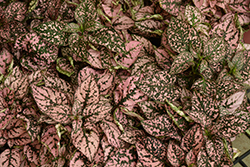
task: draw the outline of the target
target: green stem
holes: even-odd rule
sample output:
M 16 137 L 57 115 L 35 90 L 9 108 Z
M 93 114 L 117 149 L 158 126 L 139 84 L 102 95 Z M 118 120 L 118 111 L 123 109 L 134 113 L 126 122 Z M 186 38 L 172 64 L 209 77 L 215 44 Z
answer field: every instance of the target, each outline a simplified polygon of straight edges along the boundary
M 166 101 L 171 108 L 181 116 L 185 118 L 185 120 L 189 122 L 193 122 L 193 120 L 188 116 L 186 116 L 184 112 L 180 110 L 174 105 L 171 103 L 166 99 L 165 101 Z
M 180 130 L 182 130 L 182 127 L 181 129 L 178 123 L 175 119 L 173 115 L 165 108 L 168 114 L 171 118 L 175 124 Z M 183 132 L 181 131 L 182 134 L 184 136 Z
M 79 4 L 69 1 L 65 1 L 69 4 L 70 4 L 78 6 Z

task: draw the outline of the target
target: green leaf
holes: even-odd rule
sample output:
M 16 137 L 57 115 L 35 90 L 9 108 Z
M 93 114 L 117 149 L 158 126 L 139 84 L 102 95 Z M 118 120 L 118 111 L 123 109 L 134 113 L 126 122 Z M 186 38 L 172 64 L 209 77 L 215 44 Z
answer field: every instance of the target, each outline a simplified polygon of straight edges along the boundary
M 181 6 L 182 1 L 180 0 L 174 0 L 176 1 L 170 0 L 159 0 L 160 7 L 169 13 L 175 16 L 179 16 L 178 15 L 181 10 L 183 10 L 184 7 Z
M 74 72 L 74 68 L 69 61 L 65 58 L 60 57 L 60 58 L 57 59 L 57 63 L 56 67 L 57 71 L 58 71 L 63 74 L 68 76 L 69 78 Z
M 69 23 L 64 27 L 63 31 L 66 32 L 72 33 L 76 32 L 80 32 L 80 26 L 78 24 L 74 23 Z
M 67 45 L 67 36 L 65 32 L 63 32 L 63 30 L 65 26 L 62 22 L 54 21 L 51 21 L 41 24 L 33 29 L 33 30 L 39 34 L 42 38 L 50 43 L 57 45 L 63 45 L 63 46 Z
M 170 71 L 170 75 L 171 73 L 172 75 L 180 73 L 188 69 L 192 63 L 192 62 L 194 59 L 193 55 L 189 52 L 188 52 L 184 51 L 186 52 L 181 52 L 174 60 L 171 67 Z
M 89 36 L 89 41 L 91 41 L 93 43 L 98 45 L 102 45 L 115 52 L 122 53 L 126 53 L 125 44 L 124 42 L 116 31 L 115 29 L 106 27 L 108 28 L 103 28 L 98 31 L 95 32 L 90 35 Z
M 202 23 L 204 20 L 204 18 L 198 8 L 195 7 L 190 5 L 187 5 L 185 11 L 185 17 L 188 22 L 189 22 L 189 24 L 195 27 L 196 26 L 200 23 Z
M 195 50 L 199 50 L 199 49 L 201 45 L 201 41 L 199 35 L 196 30 L 183 20 L 180 20 L 174 17 L 172 17 L 166 32 L 167 34 L 169 44 L 173 51 L 180 53 L 183 51 L 189 51 L 190 46 L 192 46 Z
M 204 58 L 208 59 L 208 62 L 212 64 L 220 62 L 225 59 L 225 57 L 227 53 L 227 46 L 225 42 L 222 38 L 212 38 L 205 44 L 204 49 Z
M 77 7 L 75 11 L 75 16 L 74 14 L 76 21 L 80 24 L 84 24 L 89 21 L 93 20 L 97 20 L 96 19 L 98 15 L 99 14 L 95 11 L 97 11 L 94 5 L 93 1 L 87 0 L 83 0 L 83 2 Z

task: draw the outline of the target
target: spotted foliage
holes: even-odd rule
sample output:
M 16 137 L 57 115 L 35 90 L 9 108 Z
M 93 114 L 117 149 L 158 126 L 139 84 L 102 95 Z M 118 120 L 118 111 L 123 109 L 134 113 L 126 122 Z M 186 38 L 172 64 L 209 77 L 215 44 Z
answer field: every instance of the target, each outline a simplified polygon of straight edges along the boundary
M 168 74 L 168 72 L 166 71 L 162 71 L 158 72 L 153 74 L 155 75 L 152 75 L 146 78 L 146 77 L 141 79 L 141 81 L 136 82 L 136 84 L 141 91 L 154 100 L 163 101 L 166 99 L 170 100 L 168 101 L 173 101 L 177 99 L 179 96 L 180 88 L 172 84 L 174 84 L 176 80 L 176 78 L 172 75 Z
M 13 57 L 11 53 L 9 53 L 9 51 L 5 49 L 4 48 L 0 54 L 0 70 L 1 74 L 4 74 L 2 75 L 6 74 L 7 71 L 9 66 L 10 66 L 10 65 L 12 61 Z
M 134 147 L 129 147 L 131 148 L 127 149 L 122 148 L 118 150 L 117 151 L 114 155 L 110 157 L 110 158 L 107 162 L 105 166 L 106 167 L 120 166 L 129 167 L 135 167 L 136 165 L 136 152 Z
M 180 145 L 183 150 L 187 152 L 190 150 L 192 150 L 192 152 L 196 157 L 200 150 L 200 149 L 204 143 L 204 139 L 202 130 L 199 124 L 196 124 L 190 128 L 182 139 L 181 145 Z
M 146 132 L 153 136 L 157 137 L 164 136 L 168 136 L 175 139 L 180 140 L 180 137 L 177 132 L 177 128 L 173 124 L 170 118 L 166 115 L 162 115 L 155 118 L 151 120 L 145 120 L 141 122 L 142 125 Z
M 123 41 L 120 37 L 116 30 L 115 30 L 111 28 L 103 28 L 98 31 L 94 32 L 89 36 L 88 35 L 89 41 L 90 41 L 95 44 L 104 46 L 111 50 L 115 52 L 122 53 L 127 53 L 125 47 L 125 45 Z
M 244 132 L 247 128 L 248 124 L 247 121 L 244 120 L 240 118 L 233 115 L 228 115 L 221 117 L 221 118 L 217 124 L 217 130 L 218 128 L 217 135 L 219 136 L 228 138 L 232 138 L 236 136 L 238 134 Z
M 218 164 L 219 164 L 224 152 L 224 145 L 222 139 L 213 139 L 211 140 L 207 140 L 206 143 L 206 151 L 211 160 L 212 160 Z
M 183 163 L 185 158 L 185 154 L 184 152 L 179 145 L 178 145 L 172 140 L 170 140 L 167 150 L 167 157 L 168 159 L 171 164 L 171 165 L 175 166 L 179 166 Z
M 67 43 L 67 37 L 65 32 L 63 32 L 64 27 L 65 27 L 63 23 L 56 21 L 50 21 L 45 23 L 44 23 L 34 28 L 34 31 L 38 33 L 42 38 L 50 43 L 57 45 L 66 45 Z
M 148 120 L 149 119 L 153 119 L 158 116 L 160 116 L 163 112 L 164 108 L 163 105 L 160 104 L 152 101 L 145 101 L 143 102 L 139 102 L 137 103 L 140 107 L 142 111 Z
M 184 51 L 189 51 L 190 47 L 194 48 L 199 51 L 201 43 L 199 35 L 196 30 L 187 23 L 177 18 L 172 17 L 167 30 L 166 32 L 167 34 L 169 44 L 173 51 L 180 53 Z
M 214 162 L 211 160 L 210 159 L 207 154 L 205 150 L 204 151 L 204 147 L 199 153 L 197 157 L 197 165 L 201 167 L 211 167 L 215 166 L 215 162 Z
M 191 65 L 194 59 L 192 54 L 189 52 L 181 52 L 174 60 L 171 66 L 170 73 L 170 74 L 174 75 L 172 74 L 177 74 L 182 72 L 188 69 Z
M 7 149 L 0 154 L 0 165 L 4 167 L 11 166 L 20 166 L 21 161 L 21 157 L 20 152 L 17 148 L 10 148 L 12 149 Z
M 205 44 L 204 49 L 204 58 L 206 58 L 208 59 L 210 63 L 217 63 L 223 61 L 227 53 L 227 48 L 225 42 L 222 38 L 213 38 L 211 39 Z
M 212 122 L 211 121 L 217 118 L 219 114 L 219 110 L 217 105 L 215 101 L 211 98 L 207 97 L 203 97 L 202 95 L 198 93 L 194 93 L 194 94 L 192 97 L 192 110 L 188 112 L 189 116 L 195 121 L 198 123 L 199 123 L 204 127 L 208 127 L 210 126 Z
M 175 1 L 171 0 L 159 0 L 160 5 L 162 9 L 163 9 L 169 13 L 175 16 L 179 16 L 178 15 L 181 10 L 183 10 L 182 1 L 180 0 Z
M 93 2 L 89 0 L 85 0 L 81 2 L 75 10 L 74 15 L 75 19 L 78 23 L 82 25 L 89 21 L 94 20 L 97 18 L 97 13 Z
M 81 153 L 87 157 L 90 162 L 93 160 L 94 156 L 98 149 L 99 143 L 100 142 L 99 135 L 95 130 L 90 130 L 90 132 L 87 131 L 81 127 L 77 127 L 73 126 L 73 130 L 72 131 L 71 136 L 73 140 L 73 144 Z M 79 120 L 74 120 L 77 121 Z

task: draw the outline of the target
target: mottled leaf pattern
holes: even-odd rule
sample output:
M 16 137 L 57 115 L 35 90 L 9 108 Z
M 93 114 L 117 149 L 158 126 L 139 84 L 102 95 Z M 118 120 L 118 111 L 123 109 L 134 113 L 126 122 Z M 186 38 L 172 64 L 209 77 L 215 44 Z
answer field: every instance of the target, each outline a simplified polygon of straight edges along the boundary
M 181 7 L 182 1 L 180 0 L 159 0 L 159 1 L 161 8 L 162 8 L 169 13 L 175 16 L 177 16 L 179 13 L 183 8 L 182 5 Z
M 107 162 L 105 166 L 106 167 L 120 166 L 127 167 L 135 167 L 136 165 L 136 154 L 135 149 L 134 147 L 130 147 L 130 149 L 123 149 L 125 148 L 120 149 L 112 156 L 110 158 Z
M 204 149 L 202 149 L 199 153 L 197 157 L 197 165 L 200 167 L 211 167 L 215 166 L 215 162 L 211 161 L 208 156 Z
M 134 130 L 130 131 L 125 131 L 121 136 L 120 134 L 119 139 L 121 139 L 131 144 L 135 144 L 141 137 L 145 135 L 143 131 L 141 130 Z
M 233 115 L 228 115 L 221 117 L 221 118 L 217 124 L 217 130 L 218 128 L 217 135 L 218 135 L 222 137 L 232 138 L 236 136 L 238 134 L 243 132 L 247 129 L 248 123 L 244 120 L 240 118 Z
M 156 117 L 152 120 L 145 120 L 141 122 L 142 125 L 145 131 L 151 135 L 157 137 L 164 136 L 168 136 L 175 139 L 180 140 L 180 137 L 177 132 L 177 129 L 173 124 L 170 118 L 166 115 L 163 115 L 161 116 Z
M 144 146 L 141 142 L 138 142 L 135 144 L 136 148 L 139 161 L 142 165 L 143 166 L 148 167 L 152 166 L 163 167 L 164 165 L 165 164 L 156 158 L 146 150 Z
M 172 74 L 177 74 L 182 72 L 188 69 L 192 63 L 193 59 L 194 59 L 191 53 L 189 52 L 181 52 L 174 60 L 171 66 L 170 73 L 170 74 L 174 75 Z
M 51 125 L 47 126 L 44 130 L 43 134 L 41 136 L 41 140 L 42 144 L 43 144 L 47 147 L 48 147 L 50 151 L 53 155 L 55 157 L 57 157 L 59 153 L 59 147 L 58 142 L 60 141 L 59 137 L 56 132 L 56 129 L 54 125 Z
M 216 119 L 219 114 L 219 110 L 217 105 L 214 100 L 208 97 L 202 97 L 202 95 L 198 93 L 194 93 L 193 97 L 192 98 L 192 110 L 188 112 L 189 116 L 195 121 L 205 127 L 206 127 L 210 126 L 212 122 L 210 121 Z
M 223 142 L 221 139 L 215 139 L 213 140 L 207 140 L 206 143 L 206 150 L 209 157 L 214 161 L 218 163 L 220 163 L 220 161 L 224 151 L 224 147 Z
M 153 119 L 158 116 L 160 116 L 163 112 L 164 108 L 163 105 L 160 104 L 152 101 L 146 101 L 137 103 L 139 105 L 147 119 Z
M 20 153 L 18 149 L 7 149 L 1 153 L 0 156 L 0 165 L 3 167 L 13 167 L 20 166 L 21 158 L 21 157 Z
M 124 144 L 124 142 L 123 141 L 119 139 L 119 137 L 121 134 L 120 130 L 118 128 L 114 123 L 107 121 L 102 121 L 100 125 L 106 136 L 110 145 L 114 146 L 112 147 L 121 148 Z
M 74 13 L 76 14 L 74 16 L 77 22 L 82 25 L 87 22 L 93 20 L 95 20 L 97 17 L 97 13 L 93 2 L 89 0 L 85 0 L 80 4 L 79 4 Z
M 9 66 L 11 62 L 13 57 L 11 53 L 9 53 L 9 51 L 5 49 L 3 49 L 0 54 L 0 70 L 1 74 L 5 74 L 6 73 Z
M 75 93 L 75 97 L 81 102 L 84 104 L 89 105 L 93 103 L 97 103 L 99 100 L 99 90 L 97 85 L 95 81 L 93 76 L 92 75 L 88 75 L 90 76 L 87 76 L 86 80 L 82 82 L 80 86 L 78 88 Z
M 225 42 L 222 38 L 214 38 L 210 39 L 205 45 L 204 48 L 204 57 L 205 57 L 210 60 L 208 61 L 212 63 L 217 63 L 223 61 L 225 57 L 227 52 L 226 53 L 227 48 Z
M 170 140 L 167 150 L 167 157 L 169 161 L 171 164 L 171 165 L 175 166 L 179 166 L 183 163 L 185 158 L 185 154 L 183 150 L 180 147 L 180 146 L 175 143 L 171 140 Z
M 196 49 L 199 49 L 200 47 L 200 38 L 196 30 L 193 28 L 188 24 L 183 21 L 176 18 L 172 17 L 168 28 L 166 32 L 167 34 L 169 44 L 172 49 L 177 52 L 180 53 L 183 51 L 189 51 L 190 46 L 191 46 Z
M 87 157 L 90 162 L 93 160 L 94 156 L 97 151 L 99 144 L 100 141 L 99 136 L 95 131 L 92 131 L 89 133 L 85 130 L 81 128 L 80 129 L 76 129 L 72 131 L 71 136 L 73 140 L 73 145 Z
M 110 28 L 104 28 L 97 31 L 90 36 L 89 37 L 89 41 L 90 41 L 96 44 L 101 45 L 102 45 L 115 52 L 122 53 L 127 53 L 125 47 L 125 45 L 123 41 L 120 37 L 118 33 L 114 29 Z
M 151 98 L 155 100 L 164 101 L 164 99 L 168 99 L 169 101 L 173 101 L 177 99 L 179 96 L 180 88 L 176 86 L 173 85 L 176 80 L 177 79 L 173 76 L 167 73 L 167 71 L 163 71 L 156 73 L 146 78 L 144 78 L 139 82 L 136 83 L 140 90 L 144 93 Z
M 67 43 L 66 33 L 63 32 L 64 24 L 60 22 L 54 21 L 51 21 L 41 24 L 35 28 L 34 27 L 34 31 L 38 33 L 42 38 L 51 43 L 57 45 L 66 45 Z
M 204 139 L 202 130 L 199 124 L 195 124 L 195 125 L 191 127 L 182 139 L 181 145 L 180 145 L 183 150 L 187 152 L 190 150 L 193 150 L 193 154 L 197 156 L 198 152 L 199 154 L 200 149 L 204 143 Z

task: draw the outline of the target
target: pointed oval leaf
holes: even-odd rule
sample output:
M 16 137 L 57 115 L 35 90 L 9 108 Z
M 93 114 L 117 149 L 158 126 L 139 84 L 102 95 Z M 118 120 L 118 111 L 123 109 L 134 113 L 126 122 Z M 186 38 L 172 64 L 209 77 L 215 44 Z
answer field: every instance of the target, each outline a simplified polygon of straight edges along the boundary
M 45 112 L 44 113 L 54 120 L 59 123 L 66 124 L 70 123 L 71 121 L 70 117 L 71 113 L 71 107 L 68 105 L 56 105 L 51 107 Z
M 159 3 L 162 9 L 163 9 L 169 13 L 175 16 L 178 16 L 179 12 L 183 10 L 183 7 L 181 6 L 182 2 L 181 0 L 174 0 L 176 1 L 170 0 L 159 0 Z
M 191 115 L 194 119 L 194 121 L 196 121 L 201 124 L 201 125 L 205 127 L 210 126 L 211 121 L 205 121 L 210 119 L 213 120 L 217 118 L 219 114 L 219 110 L 217 104 L 213 99 L 209 97 L 205 97 L 203 96 L 199 93 L 194 93 L 192 97 L 192 111 L 188 114 Z
M 191 127 L 182 139 L 181 145 L 180 145 L 183 150 L 187 152 L 192 149 L 195 156 L 199 153 L 201 147 L 203 146 L 204 142 L 204 138 L 202 130 L 199 124 L 195 124 L 195 125 Z
M 171 164 L 171 165 L 175 166 L 179 166 L 183 163 L 185 159 L 185 155 L 184 151 L 180 148 L 180 146 L 175 143 L 171 140 L 170 140 L 167 150 L 167 156 L 168 160 Z
M 156 158 L 146 150 L 144 146 L 141 142 L 138 142 L 135 144 L 136 148 L 139 161 L 142 165 L 144 167 L 144 166 L 147 167 L 155 166 L 160 167 L 164 167 L 164 162 L 162 162 Z
M 112 24 L 115 29 L 120 30 L 124 30 L 129 29 L 129 28 L 134 26 L 134 22 L 131 18 L 124 15 L 125 16 L 118 17 L 113 20 L 112 19 Z
M 59 147 L 58 142 L 60 142 L 60 139 L 58 135 L 57 136 L 57 131 L 54 125 L 50 125 L 46 127 L 45 127 L 42 135 L 41 136 L 41 140 L 42 144 L 46 146 L 56 159 L 57 156 L 58 158 L 59 152 Z
M 13 54 L 9 53 L 9 51 L 4 48 L 3 49 L 0 53 L 0 71 L 2 75 L 3 73 L 3 75 L 7 72 L 7 68 L 8 68 L 12 61 L 13 56 L 11 55 Z
M 104 46 L 111 50 L 115 52 L 122 53 L 127 53 L 125 48 L 125 44 L 123 40 L 120 37 L 118 33 L 114 29 L 110 28 L 103 28 L 93 33 L 89 37 L 89 41 L 93 42 L 95 44 Z
M 191 47 L 196 48 L 194 49 L 199 50 L 201 41 L 200 42 L 200 38 L 196 30 L 188 24 L 183 21 L 176 18 L 172 17 L 167 30 L 166 32 L 167 34 L 169 44 L 172 49 L 177 52 L 180 53 L 183 51 L 188 51 L 190 47 L 190 43 L 191 45 Z
M 65 94 L 61 92 L 57 91 L 56 90 L 52 88 L 48 88 L 43 86 L 42 87 L 38 87 L 34 85 L 31 86 L 32 90 L 32 93 L 33 97 L 35 100 L 39 108 L 42 112 L 46 113 L 46 112 L 50 107 L 58 105 L 66 105 L 68 104 L 68 100 Z
M 220 105 L 221 105 L 227 110 L 231 113 L 233 113 L 242 103 L 244 99 L 245 93 L 244 91 L 239 91 L 241 92 L 238 92 L 230 96 L 221 102 Z
M 99 101 L 99 103 L 93 104 L 86 107 L 84 109 L 80 115 L 84 117 L 88 117 L 84 120 L 86 121 L 94 123 L 96 123 L 104 119 L 108 114 L 109 113 L 110 113 L 113 107 L 112 107 L 110 103 L 107 103 L 103 101 Z
M 57 45 L 66 45 L 67 43 L 67 39 L 66 34 L 67 33 L 63 32 L 64 27 L 65 27 L 63 23 L 56 21 L 51 21 L 41 24 L 33 29 L 33 30 L 39 34 L 42 38 L 50 43 Z
M 109 144 L 117 148 L 121 148 L 124 144 L 124 142 L 123 141 L 119 139 L 119 137 L 121 134 L 120 130 L 119 129 L 114 123 L 107 121 L 102 121 L 100 125 L 102 130 L 103 130 L 108 140 Z
M 63 31 L 71 33 L 78 32 L 80 32 L 80 26 L 78 24 L 74 23 L 69 23 L 64 27 Z
M 218 164 L 220 163 L 222 156 L 224 152 L 224 145 L 222 139 L 218 138 L 218 139 L 211 140 L 207 140 L 206 143 L 206 151 L 208 155 L 211 159 L 212 160 Z
M 169 70 L 173 61 L 172 57 L 171 57 L 165 49 L 161 49 L 157 48 L 155 51 L 156 60 L 159 66 L 165 70 Z
M 20 152 L 18 149 L 6 149 L 1 153 L 0 158 L 0 166 L 5 167 L 16 167 L 20 166 L 21 161 L 21 157 Z
M 199 153 L 197 157 L 197 165 L 200 167 L 213 167 L 215 166 L 215 162 L 211 161 L 208 156 L 205 150 L 204 151 L 204 147 Z
M 93 76 L 92 75 L 88 75 L 85 81 L 83 81 L 76 91 L 75 93 L 75 97 L 82 103 L 86 105 L 88 105 L 98 103 L 99 99 L 100 99 L 99 90 L 95 80 Z
M 157 117 L 156 117 L 152 120 L 147 120 L 141 121 L 141 123 L 145 131 L 151 135 L 156 137 L 165 136 L 166 138 L 166 136 L 179 140 L 182 138 L 178 135 L 177 130 L 177 129 L 173 124 L 170 118 L 166 115 L 162 115 Z
M 172 75 L 180 73 L 186 70 L 190 67 L 191 64 L 194 59 L 193 55 L 189 52 L 181 52 L 174 60 L 171 66 L 170 73 Z
M 28 161 L 29 161 L 37 165 L 39 165 L 39 153 L 41 148 L 41 144 L 40 144 L 37 139 L 36 141 L 28 145 L 25 145 L 24 148 L 24 155 L 27 157 Z
M 247 129 L 248 125 L 248 123 L 247 121 L 233 115 L 228 115 L 221 117 L 221 119 L 219 121 L 216 126 L 218 130 L 217 133 L 217 135 L 223 138 L 224 137 L 228 138 L 232 138 L 236 136 L 238 134 L 243 132 Z
M 129 167 L 135 167 L 136 165 L 137 158 L 136 157 L 136 151 L 134 147 L 130 147 L 129 149 L 125 149 L 125 148 L 117 150 L 117 152 L 112 156 L 110 158 L 107 162 L 105 166 L 103 167 L 112 167 L 116 166 Z
M 95 131 L 90 131 L 92 132 L 88 133 L 81 128 L 81 129 L 77 131 L 74 134 L 72 130 L 71 137 L 73 140 L 73 145 L 87 157 L 90 162 L 92 162 L 93 159 L 96 152 L 97 152 L 99 144 L 100 141 L 99 136 Z
M 198 8 L 194 7 L 190 5 L 187 5 L 185 11 L 185 17 L 187 21 L 188 21 L 190 25 L 195 26 L 204 21 L 204 19 L 201 13 Z
M 6 19 L 10 20 L 8 21 L 16 20 L 21 22 L 25 18 L 25 14 L 27 10 L 26 4 L 23 2 L 13 2 L 9 4 L 6 8 L 4 14 Z
M 167 154 L 167 147 L 163 142 L 156 138 L 148 136 L 148 137 L 142 139 L 143 144 L 144 142 L 145 148 L 146 150 L 155 157 L 159 159 L 159 160 L 164 162 L 166 158 Z
M 82 25 L 87 22 L 92 20 L 96 20 L 96 19 L 98 15 L 96 11 L 96 9 L 93 2 L 89 0 L 85 0 L 80 4 L 79 4 L 75 10 L 75 15 L 74 15 L 77 22 L 81 25 Z
M 207 58 L 211 64 L 221 62 L 225 57 L 227 53 L 227 48 L 225 42 L 222 38 L 213 38 L 208 41 L 207 42 L 204 47 L 204 58 Z

